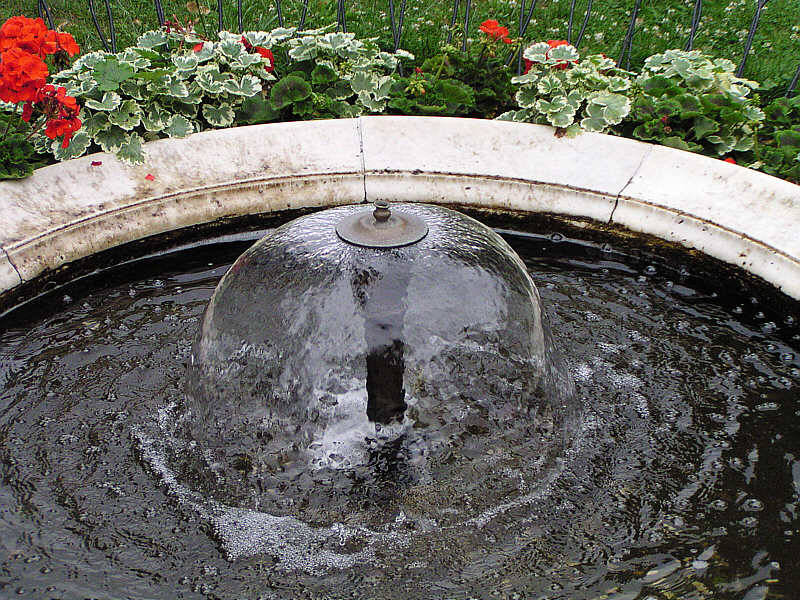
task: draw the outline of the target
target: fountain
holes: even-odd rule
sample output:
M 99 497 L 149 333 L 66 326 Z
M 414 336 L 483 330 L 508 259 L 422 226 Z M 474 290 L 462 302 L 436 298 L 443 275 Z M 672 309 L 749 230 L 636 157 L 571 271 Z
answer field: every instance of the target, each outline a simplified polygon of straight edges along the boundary
M 795 241 L 781 223 L 792 222 L 795 189 L 724 163 L 602 136 L 556 141 L 548 128 L 497 123 L 440 120 L 362 119 L 355 122 L 302 124 L 326 135 L 288 135 L 299 125 L 247 128 L 152 145 L 156 160 L 146 171 L 123 168 L 104 156 L 104 176 L 79 159 L 2 190 L 5 200 L 0 275 L 6 307 L 29 300 L 4 315 L 0 337 L 0 544 L 3 549 L 0 593 L 22 597 L 175 597 L 259 598 L 342 597 L 767 598 L 796 590 L 798 423 L 795 392 L 799 379 Z M 382 247 L 361 237 L 402 215 L 409 217 L 406 234 Z M 474 220 L 432 204 L 451 204 L 500 229 L 503 239 Z M 196 159 L 213 138 L 218 161 L 210 171 Z M 181 231 L 179 246 L 163 253 L 177 228 L 213 222 L 217 228 Z M 742 267 L 787 291 L 785 296 L 724 263 Z M 287 151 L 250 143 L 270 131 Z M 400 199 L 374 216 L 363 200 Z M 286 223 L 275 229 L 263 219 L 266 204 Z M 57 206 L 36 192 L 49 186 L 60 190 Z M 303 216 L 283 210 L 338 206 Z M 157 167 L 171 163 L 180 177 Z
M 191 434 L 208 458 L 206 495 L 217 493 L 271 513 L 287 495 L 298 505 L 319 504 L 318 495 L 330 494 L 331 479 L 349 489 L 372 478 L 375 467 L 405 470 L 404 479 L 432 481 L 431 460 L 440 470 L 443 453 L 451 466 L 458 465 L 461 448 L 489 447 L 491 439 L 471 432 L 492 430 L 520 443 L 537 459 L 525 468 L 527 478 L 538 480 L 561 459 L 576 422 L 571 382 L 554 349 L 537 291 L 521 260 L 499 235 L 473 219 L 438 206 L 380 204 L 373 212 L 357 206 L 330 209 L 289 222 L 263 238 L 237 260 L 219 284 L 207 307 L 187 376 L 190 414 L 184 417 Z M 360 509 L 345 494 L 334 510 L 337 522 Z M 278 471 L 277 457 L 296 468 Z

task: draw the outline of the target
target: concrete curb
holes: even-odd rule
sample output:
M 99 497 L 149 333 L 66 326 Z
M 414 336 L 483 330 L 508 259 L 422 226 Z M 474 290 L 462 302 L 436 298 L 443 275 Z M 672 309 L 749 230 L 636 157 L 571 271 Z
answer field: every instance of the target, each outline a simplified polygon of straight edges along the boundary
M 0 182 L 0 294 L 64 264 L 122 244 L 188 226 L 252 214 L 369 201 L 380 198 L 557 214 L 614 224 L 681 244 L 756 274 L 796 299 L 800 294 L 800 186 L 718 160 L 622 138 L 588 133 L 572 139 L 556 138 L 551 127 L 484 120 L 424 117 L 364 117 L 357 119 L 271 124 L 206 132 L 181 140 L 161 140 L 147 144 L 147 164 L 131 168 L 108 154 L 98 154 L 41 169 L 27 180 Z

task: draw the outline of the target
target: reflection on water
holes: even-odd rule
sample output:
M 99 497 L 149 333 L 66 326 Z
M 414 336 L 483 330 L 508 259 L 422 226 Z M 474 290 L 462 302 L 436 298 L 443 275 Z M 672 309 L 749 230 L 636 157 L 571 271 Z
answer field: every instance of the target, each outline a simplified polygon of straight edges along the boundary
M 793 597 L 798 586 L 800 463 L 797 387 L 800 380 L 795 323 L 770 314 L 755 297 L 719 304 L 696 280 L 639 260 L 626 263 L 615 253 L 544 238 L 514 241 L 528 264 L 550 318 L 555 344 L 563 350 L 583 411 L 582 421 L 557 468 L 541 473 L 525 436 L 547 435 L 490 411 L 469 411 L 458 420 L 431 424 L 441 435 L 415 438 L 406 432 L 427 408 L 408 405 L 403 419 L 378 428 L 364 416 L 365 436 L 372 436 L 357 477 L 342 477 L 337 457 L 320 451 L 314 470 L 290 447 L 272 457 L 257 483 L 262 506 L 254 506 L 251 497 L 214 497 L 188 460 L 197 449 L 183 434 L 183 380 L 199 319 L 219 278 L 244 246 L 219 247 L 181 259 L 181 272 L 162 264 L 158 273 L 93 294 L 64 299 L 61 309 L 34 321 L 6 319 L 0 345 L 0 595 L 33 598 L 129 597 L 134 598 L 431 598 L 734 598 Z M 458 395 L 481 386 L 467 367 L 453 376 L 464 385 L 428 391 L 424 372 L 408 396 L 441 398 L 469 407 Z M 283 493 L 312 485 L 324 491 L 303 496 Z M 242 481 L 252 482 L 246 456 L 238 466 Z M 219 480 L 220 490 L 238 486 Z

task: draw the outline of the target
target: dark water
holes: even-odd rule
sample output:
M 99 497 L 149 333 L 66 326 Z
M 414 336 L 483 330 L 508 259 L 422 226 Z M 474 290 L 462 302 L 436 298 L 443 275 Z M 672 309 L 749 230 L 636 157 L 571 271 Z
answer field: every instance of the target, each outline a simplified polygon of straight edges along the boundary
M 334 523 L 320 513 L 324 506 L 295 506 L 289 496 L 280 515 L 211 497 L 175 464 L 198 449 L 177 438 L 186 365 L 199 320 L 219 278 L 248 244 L 228 243 L 143 263 L 117 278 L 102 276 L 94 293 L 65 289 L 43 317 L 11 312 L 0 327 L 0 598 L 596 598 L 666 600 L 676 598 L 794 598 L 800 588 L 800 448 L 799 363 L 794 315 L 772 316 L 758 297 L 731 297 L 691 277 L 691 264 L 668 271 L 654 260 L 627 259 L 609 249 L 571 243 L 559 236 L 508 238 L 527 262 L 550 318 L 554 337 L 575 380 L 584 417 L 557 470 L 535 480 L 525 446 L 475 418 L 469 442 L 452 439 L 453 480 L 411 477 L 370 510 L 370 523 L 338 514 Z M 405 476 L 378 469 L 374 480 Z

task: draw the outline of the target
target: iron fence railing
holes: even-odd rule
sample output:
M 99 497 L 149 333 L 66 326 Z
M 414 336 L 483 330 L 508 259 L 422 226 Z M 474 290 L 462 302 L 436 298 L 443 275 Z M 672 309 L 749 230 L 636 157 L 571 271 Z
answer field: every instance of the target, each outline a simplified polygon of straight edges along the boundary
M 472 0 L 451 0 L 453 5 L 451 22 L 447 34 L 447 43 L 452 43 L 454 34 L 461 28 L 462 50 L 466 50 L 472 11 Z M 94 0 L 88 0 L 88 5 L 95 28 L 105 50 L 113 52 L 117 51 L 117 37 L 110 0 L 103 0 L 108 31 L 103 29 L 98 18 Z M 642 0 L 631 0 L 631 11 L 628 25 L 617 59 L 617 65 L 630 68 L 631 57 L 638 16 Z M 394 51 L 401 47 L 407 4 L 406 0 L 401 0 L 398 8 L 393 0 L 388 0 L 388 15 Z M 752 48 L 761 16 L 768 0 L 755 0 L 755 8 L 744 46 L 743 53 L 736 72 L 740 77 L 744 72 Z M 569 15 L 567 25 L 567 40 L 578 47 L 581 43 L 592 15 L 592 0 L 588 0 L 577 37 L 573 42 L 573 32 L 577 0 L 570 0 Z M 519 37 L 524 36 L 533 18 L 537 0 L 518 0 L 519 6 L 517 33 Z M 696 0 L 690 18 L 690 32 L 684 48 L 691 51 L 701 22 L 703 0 Z M 338 30 L 347 31 L 346 0 L 336 0 L 336 17 Z M 38 13 L 52 29 L 54 21 L 53 14 L 47 0 L 37 0 Z M 153 0 L 155 16 L 160 27 L 165 23 L 164 9 L 161 0 Z M 298 25 L 298 30 L 304 30 L 309 12 L 309 0 L 303 0 L 302 10 Z M 236 7 L 238 32 L 244 31 L 243 0 L 237 0 Z M 217 30 L 224 30 L 223 0 L 217 0 Z M 787 96 L 793 96 L 800 78 L 800 64 L 786 91 Z M 518 73 L 524 68 L 521 52 L 513 52 L 508 57 L 505 64 L 511 64 L 516 57 Z M 278 26 L 284 26 L 282 0 L 274 0 Z M 463 25 L 458 28 L 457 24 L 463 12 Z

